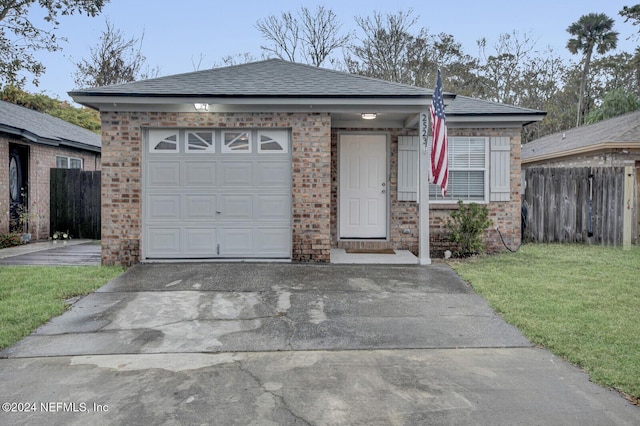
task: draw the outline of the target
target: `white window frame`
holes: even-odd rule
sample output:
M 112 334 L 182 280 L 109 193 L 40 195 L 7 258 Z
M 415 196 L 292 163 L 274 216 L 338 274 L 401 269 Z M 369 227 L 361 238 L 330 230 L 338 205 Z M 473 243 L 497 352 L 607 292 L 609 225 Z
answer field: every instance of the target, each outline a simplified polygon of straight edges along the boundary
M 83 160 L 82 158 L 60 155 L 56 155 L 56 168 L 71 169 L 76 169 L 83 170 L 84 165 Z M 59 159 L 64 159 L 66 162 L 66 167 L 59 167 L 58 164 Z M 80 163 L 80 167 L 71 167 L 71 162 L 72 160 L 79 161 Z
M 458 197 L 448 194 L 446 198 L 442 198 L 440 188 L 433 184 L 429 183 L 429 198 L 431 203 L 446 204 L 456 204 L 460 199 L 465 203 L 472 203 L 485 204 L 489 202 L 489 176 L 490 166 L 489 162 L 490 156 L 490 137 L 473 136 L 468 137 L 448 137 L 449 145 L 454 144 L 459 140 L 484 139 L 484 168 L 472 167 L 465 168 L 452 166 L 451 156 L 453 155 L 453 150 L 449 149 L 449 184 L 451 184 L 451 175 L 459 172 L 480 171 L 484 173 L 484 192 L 482 200 L 463 198 Z

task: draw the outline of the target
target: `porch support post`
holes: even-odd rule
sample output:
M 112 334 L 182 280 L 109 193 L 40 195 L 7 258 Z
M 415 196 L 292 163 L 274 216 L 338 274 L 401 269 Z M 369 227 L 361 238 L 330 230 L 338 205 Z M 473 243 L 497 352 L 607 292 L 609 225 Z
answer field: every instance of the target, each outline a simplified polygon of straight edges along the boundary
M 633 211 L 635 171 L 634 167 L 628 166 L 624 168 L 624 184 L 623 215 L 623 249 L 630 249 L 632 241 L 632 229 Z
M 430 157 L 428 147 L 428 122 L 429 112 L 426 110 L 420 112 L 419 121 L 419 128 L 420 142 L 418 145 L 419 168 L 418 183 L 418 200 L 419 222 L 419 265 L 427 265 L 431 264 L 430 252 L 429 207 L 429 197 L 428 172 L 430 165 Z

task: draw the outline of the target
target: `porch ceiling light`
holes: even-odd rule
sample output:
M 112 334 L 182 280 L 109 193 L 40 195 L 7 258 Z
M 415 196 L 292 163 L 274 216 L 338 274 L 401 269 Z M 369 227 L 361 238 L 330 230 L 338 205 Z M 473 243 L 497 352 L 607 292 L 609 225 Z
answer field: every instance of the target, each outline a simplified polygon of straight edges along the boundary
M 361 115 L 362 119 L 369 120 L 371 120 L 376 119 L 377 115 L 377 113 L 362 113 Z
M 194 107 L 197 112 L 208 112 L 209 110 L 209 104 L 205 103 L 194 103 Z

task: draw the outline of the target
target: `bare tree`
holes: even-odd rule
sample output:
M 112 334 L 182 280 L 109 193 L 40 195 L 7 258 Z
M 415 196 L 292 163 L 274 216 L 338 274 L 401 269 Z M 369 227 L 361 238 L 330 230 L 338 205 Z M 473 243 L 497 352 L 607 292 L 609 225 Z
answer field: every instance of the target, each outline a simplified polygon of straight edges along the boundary
M 222 58 L 222 62 L 224 66 L 230 66 L 242 64 L 259 60 L 258 58 L 254 57 L 252 53 L 248 52 L 243 52 L 245 53 L 241 53 L 233 55 L 228 55 Z
M 476 60 L 464 54 L 460 43 L 456 42 L 452 35 L 442 33 L 435 35 L 429 33 L 427 29 L 423 28 L 416 32 L 412 29 L 419 19 L 413 15 L 413 10 L 385 15 L 376 12 L 370 17 L 355 17 L 356 22 L 360 28 L 360 37 L 346 49 L 344 61 L 349 72 L 386 80 L 423 87 L 434 87 L 437 70 L 441 68 L 443 76 L 443 84 L 448 91 L 455 91 L 461 94 L 470 94 L 474 92 L 476 78 L 473 72 L 476 67 Z
M 335 14 L 331 9 L 327 9 L 323 6 L 319 6 L 313 11 L 303 6 L 295 16 L 292 12 L 282 12 L 279 17 L 274 15 L 257 21 L 256 28 L 261 32 L 263 38 L 269 43 L 260 47 L 269 55 L 273 54 L 282 59 L 294 62 L 304 62 L 319 67 L 327 60 L 334 51 L 346 46 L 351 34 L 342 34 L 340 24 Z
M 116 28 L 106 19 L 106 28 L 100 38 L 100 44 L 95 48 L 90 48 L 90 56 L 88 60 L 84 58 L 75 64 L 77 68 L 74 78 L 77 87 L 92 87 L 123 83 L 157 76 L 159 72 L 158 68 L 151 69 L 147 67 L 143 70 L 146 62 L 146 58 L 141 51 L 144 34 L 138 39 L 134 37 L 127 40 L 121 30 Z
M 408 76 L 408 68 L 406 63 L 409 46 L 415 41 L 410 29 L 416 24 L 418 18 L 413 15 L 413 10 L 407 12 L 401 11 L 394 15 L 389 13 L 385 16 L 375 11 L 372 17 L 355 17 L 355 21 L 361 30 L 362 36 L 358 37 L 359 43 L 350 45 L 348 50 L 350 55 L 345 61 L 350 72 L 396 82 L 407 83 L 412 79 Z

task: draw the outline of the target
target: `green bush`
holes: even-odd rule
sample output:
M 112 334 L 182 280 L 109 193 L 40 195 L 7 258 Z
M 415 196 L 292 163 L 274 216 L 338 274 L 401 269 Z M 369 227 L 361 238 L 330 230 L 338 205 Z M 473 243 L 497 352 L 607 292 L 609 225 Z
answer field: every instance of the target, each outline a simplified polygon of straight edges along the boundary
M 477 254 L 484 253 L 485 247 L 484 241 L 482 235 L 487 228 L 492 225 L 492 221 L 488 217 L 488 210 L 487 206 L 474 203 L 464 204 L 458 200 L 458 210 L 452 212 L 447 222 L 446 227 L 449 232 L 449 236 L 451 241 L 459 244 L 460 250 L 452 254 L 457 257 L 468 257 Z
M 0 249 L 3 248 L 7 248 L 17 246 L 22 244 L 22 240 L 20 236 L 16 234 L 0 234 Z

